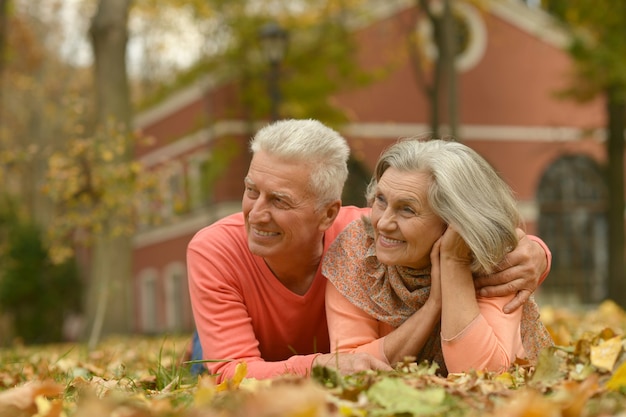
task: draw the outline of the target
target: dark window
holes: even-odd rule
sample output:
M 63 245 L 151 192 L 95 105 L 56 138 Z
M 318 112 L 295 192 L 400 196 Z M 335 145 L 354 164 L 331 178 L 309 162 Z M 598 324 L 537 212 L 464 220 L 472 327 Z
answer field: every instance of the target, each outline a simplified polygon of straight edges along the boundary
M 602 301 L 607 295 L 607 227 L 606 210 L 607 192 L 600 165 L 585 155 L 569 155 L 556 160 L 546 171 L 540 181 L 538 192 L 539 213 L 538 228 L 539 235 L 551 249 L 553 260 L 551 272 L 542 286 L 539 294 L 542 300 L 557 303 L 578 303 L 587 304 Z
M 371 173 L 366 169 L 362 163 L 355 159 L 350 158 L 348 162 L 349 175 L 345 184 L 342 196 L 342 203 L 344 206 L 353 205 L 360 207 L 366 207 L 366 202 L 365 193 L 371 177 Z

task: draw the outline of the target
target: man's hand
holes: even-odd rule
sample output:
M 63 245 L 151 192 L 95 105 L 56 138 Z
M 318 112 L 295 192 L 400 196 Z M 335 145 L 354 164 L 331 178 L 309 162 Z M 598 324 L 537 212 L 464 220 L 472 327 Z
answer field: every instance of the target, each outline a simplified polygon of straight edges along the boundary
M 342 375 L 346 375 L 368 370 L 380 370 L 389 371 L 393 369 L 390 365 L 366 353 L 358 352 L 360 353 L 334 353 L 318 355 L 313 362 L 313 366 L 320 366 L 335 369 Z
M 506 313 L 511 313 L 524 304 L 539 285 L 539 280 L 547 267 L 546 253 L 538 243 L 528 238 L 523 231 L 517 229 L 519 240 L 517 247 L 504 258 L 500 265 L 499 271 L 489 275 L 482 276 L 475 278 L 475 286 L 480 296 L 487 297 L 494 297 L 512 294 L 517 294 L 502 310 Z

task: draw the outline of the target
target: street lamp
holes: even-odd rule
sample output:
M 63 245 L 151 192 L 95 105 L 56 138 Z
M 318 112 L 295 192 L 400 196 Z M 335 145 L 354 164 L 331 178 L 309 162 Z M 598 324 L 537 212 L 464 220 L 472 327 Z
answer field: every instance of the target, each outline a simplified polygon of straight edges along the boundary
M 270 71 L 268 79 L 268 90 L 271 103 L 271 115 L 273 121 L 278 120 L 279 116 L 279 106 L 281 98 L 279 85 L 280 65 L 285 55 L 288 39 L 288 32 L 275 22 L 270 22 L 261 27 L 259 32 L 259 36 L 264 55 L 270 66 Z

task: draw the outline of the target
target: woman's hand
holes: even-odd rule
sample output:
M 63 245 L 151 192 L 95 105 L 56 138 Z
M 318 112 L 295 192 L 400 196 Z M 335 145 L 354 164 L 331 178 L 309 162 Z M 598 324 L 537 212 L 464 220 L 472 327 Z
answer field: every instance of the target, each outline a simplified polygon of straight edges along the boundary
M 425 304 L 432 305 L 435 310 L 440 311 L 442 303 L 441 284 L 440 259 L 440 254 L 441 238 L 434 243 L 430 254 L 431 264 L 431 285 L 429 297 Z
M 441 248 L 440 249 L 440 256 L 443 261 L 452 261 L 464 265 L 470 265 L 472 261 L 472 254 L 466 243 L 452 225 L 449 225 L 440 239 Z
M 473 256 L 468 246 L 453 226 L 449 226 L 440 239 L 440 252 L 439 269 L 441 273 L 440 281 L 442 302 L 441 313 L 441 335 L 443 339 L 452 339 L 458 336 L 480 313 L 476 297 L 472 273 L 470 268 Z

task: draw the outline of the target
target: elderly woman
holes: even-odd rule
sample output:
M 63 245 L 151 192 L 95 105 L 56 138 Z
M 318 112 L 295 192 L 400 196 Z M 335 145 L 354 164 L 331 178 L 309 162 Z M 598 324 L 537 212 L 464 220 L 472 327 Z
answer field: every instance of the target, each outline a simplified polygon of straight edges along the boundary
M 409 356 L 438 363 L 442 374 L 473 370 L 504 371 L 519 357 L 533 362 L 541 349 L 553 343 L 540 320 L 537 305 L 531 297 L 523 307 L 510 314 L 503 313 L 503 307 L 513 296 L 485 298 L 476 295 L 473 277 L 495 271 L 507 253 L 518 244 L 518 240 L 529 238 L 517 228 L 520 221 L 515 201 L 509 188 L 488 163 L 471 149 L 460 143 L 441 140 L 405 140 L 393 145 L 381 156 L 368 189 L 368 200 L 372 207 L 370 218 L 355 220 L 337 238 L 324 258 L 322 272 L 327 277 L 326 308 L 332 351 L 367 352 L 393 365 Z

